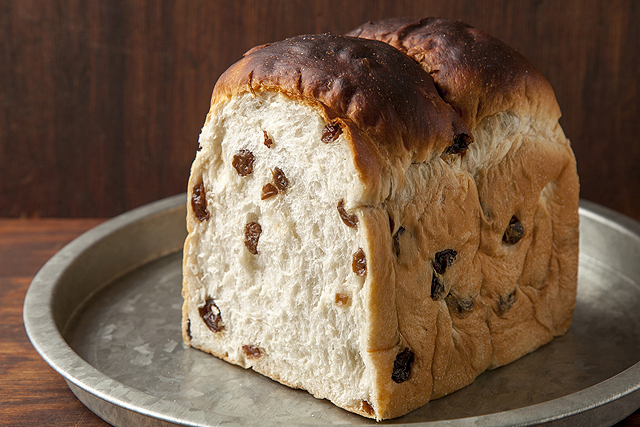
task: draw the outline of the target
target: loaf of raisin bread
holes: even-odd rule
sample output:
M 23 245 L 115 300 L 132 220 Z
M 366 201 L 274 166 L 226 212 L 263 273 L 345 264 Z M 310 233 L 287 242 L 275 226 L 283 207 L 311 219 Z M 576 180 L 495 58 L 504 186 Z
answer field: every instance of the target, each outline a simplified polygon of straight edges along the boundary
M 252 369 L 289 386 L 304 389 L 347 410 L 379 420 L 401 416 L 431 400 L 470 384 L 481 372 L 514 360 L 568 330 L 575 301 L 578 241 L 578 183 L 572 151 L 558 124 L 559 110 L 549 84 L 532 66 L 505 45 L 460 24 L 442 21 L 442 38 L 415 37 L 415 45 L 405 45 L 407 35 L 430 24 L 397 22 L 365 25 L 354 34 L 384 41 L 328 35 L 301 36 L 254 48 L 222 75 L 216 85 L 191 172 L 183 276 L 183 338 L 187 344 L 238 365 Z

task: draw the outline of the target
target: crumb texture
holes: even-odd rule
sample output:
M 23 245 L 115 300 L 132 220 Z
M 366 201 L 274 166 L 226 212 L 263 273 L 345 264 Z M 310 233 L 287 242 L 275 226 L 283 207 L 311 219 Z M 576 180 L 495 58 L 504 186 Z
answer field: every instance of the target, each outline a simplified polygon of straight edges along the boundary
M 278 376 L 279 380 L 296 387 L 303 387 L 324 397 L 323 389 L 339 389 L 341 384 L 357 390 L 364 398 L 367 394 L 363 384 L 364 364 L 359 350 L 365 325 L 361 298 L 348 298 L 363 293 L 364 278 L 352 272 L 351 259 L 358 250 L 359 230 L 345 225 L 336 207 L 347 198 L 349 192 L 358 192 L 349 146 L 344 143 L 325 144 L 321 140 L 324 119 L 314 107 L 289 101 L 279 93 L 262 93 L 259 97 L 246 93 L 225 104 L 203 130 L 200 142 L 202 147 L 193 166 L 191 182 L 202 182 L 207 191 L 207 207 L 211 217 L 206 221 L 190 218 L 190 233 L 185 249 L 185 292 L 188 315 L 191 320 L 191 345 L 224 357 L 231 362 Z M 209 300 L 214 300 L 226 329 L 220 333 L 209 331 L 197 310 Z M 263 186 L 272 184 L 277 194 L 263 200 Z M 264 144 L 264 130 L 274 142 L 271 149 Z M 252 158 L 251 174 L 245 173 L 248 162 L 236 160 Z M 346 390 L 338 390 L 330 397 L 338 399 Z M 310 384 L 302 378 L 314 378 L 317 384 Z M 253 348 L 259 348 L 260 358 L 255 355 Z

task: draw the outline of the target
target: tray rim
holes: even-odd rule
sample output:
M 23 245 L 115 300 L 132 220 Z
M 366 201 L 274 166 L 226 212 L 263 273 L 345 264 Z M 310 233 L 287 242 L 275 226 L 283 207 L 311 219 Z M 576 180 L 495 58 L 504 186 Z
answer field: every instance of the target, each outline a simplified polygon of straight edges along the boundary
M 75 258 L 114 232 L 137 222 L 186 205 L 186 194 L 183 193 L 160 200 L 123 213 L 87 231 L 62 248 L 41 268 L 32 281 L 25 297 L 23 308 L 23 321 L 27 335 L 36 351 L 56 372 L 61 375 L 83 403 L 93 410 L 75 391 L 74 387 L 109 404 L 158 420 L 178 425 L 205 426 L 228 424 L 269 426 L 282 424 L 263 420 L 259 421 L 207 412 L 207 423 L 200 423 L 189 408 L 174 402 L 169 402 L 118 382 L 91 365 L 83 359 L 69 346 L 56 325 L 53 314 L 53 293 L 55 287 Z M 553 400 L 515 409 L 477 416 L 445 420 L 393 424 L 399 426 L 415 426 L 434 427 L 449 426 L 453 424 L 465 426 L 526 426 L 555 421 L 584 413 L 629 396 L 640 390 L 640 360 L 627 369 L 597 384 Z M 640 243 L 640 223 L 625 215 L 590 201 L 580 199 L 579 215 L 630 236 Z M 115 388 L 126 390 L 126 395 L 136 402 L 145 401 L 145 408 L 109 393 Z M 371 420 L 363 419 L 362 425 L 370 425 Z M 47 303 L 43 308 L 43 298 Z

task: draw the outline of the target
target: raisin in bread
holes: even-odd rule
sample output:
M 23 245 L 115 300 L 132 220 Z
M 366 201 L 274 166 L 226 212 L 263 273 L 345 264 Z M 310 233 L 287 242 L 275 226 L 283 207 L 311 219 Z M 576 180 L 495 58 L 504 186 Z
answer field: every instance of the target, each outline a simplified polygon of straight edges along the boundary
M 400 416 L 433 399 L 465 386 L 484 370 L 513 360 L 567 330 L 574 304 L 577 263 L 577 180 L 572 152 L 558 125 L 558 108 L 548 83 L 527 64 L 530 77 L 522 98 L 506 93 L 514 88 L 489 87 L 472 91 L 468 96 L 487 97 L 483 90 L 494 90 L 495 109 L 474 122 L 435 85 L 430 74 L 397 48 L 380 41 L 328 35 L 300 36 L 253 49 L 223 74 L 216 85 L 189 181 L 188 234 L 184 249 L 183 336 L 187 344 L 296 388 L 301 388 L 346 409 L 378 420 Z M 469 72 L 483 74 L 471 64 L 460 70 L 454 81 L 463 80 Z M 519 68 L 507 60 L 501 65 L 521 77 Z

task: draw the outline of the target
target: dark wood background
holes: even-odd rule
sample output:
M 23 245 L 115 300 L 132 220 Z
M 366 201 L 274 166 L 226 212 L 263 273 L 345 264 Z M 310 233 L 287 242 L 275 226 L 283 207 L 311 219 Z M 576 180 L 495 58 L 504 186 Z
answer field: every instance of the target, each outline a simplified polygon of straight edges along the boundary
M 346 1 L 324 0 L 196 1 L 0 0 L 0 217 L 109 217 L 166 196 L 184 192 L 200 129 L 207 113 L 210 94 L 218 76 L 252 46 L 304 33 L 344 33 L 366 21 L 395 16 L 436 16 L 457 18 L 485 30 L 518 49 L 534 63 L 553 84 L 564 115 L 561 122 L 577 156 L 582 196 L 640 220 L 640 114 L 640 2 L 632 0 L 592 1 L 582 0 L 516 1 L 435 0 L 431 1 L 386 0 Z

